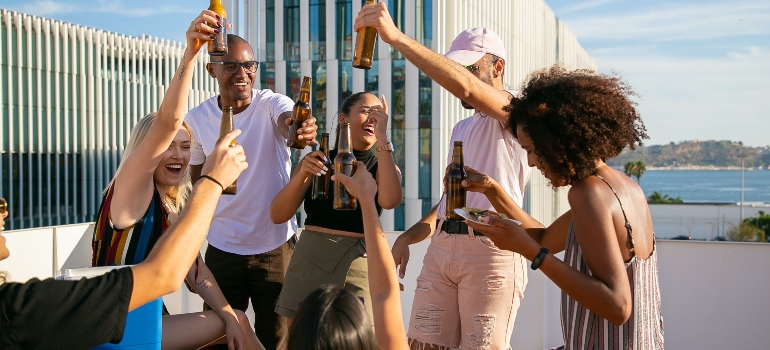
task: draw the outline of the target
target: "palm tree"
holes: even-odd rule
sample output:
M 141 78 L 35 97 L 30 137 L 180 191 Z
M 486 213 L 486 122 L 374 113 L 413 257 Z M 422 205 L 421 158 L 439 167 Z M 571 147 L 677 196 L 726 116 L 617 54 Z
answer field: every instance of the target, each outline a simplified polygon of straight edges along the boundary
M 633 175 L 637 179 L 637 183 L 640 184 L 640 178 L 646 170 L 646 166 L 641 160 L 636 162 L 635 171 Z
M 638 184 L 641 177 L 646 170 L 645 164 L 641 161 L 628 161 L 624 166 L 624 173 L 630 177 L 632 176 L 636 178 Z

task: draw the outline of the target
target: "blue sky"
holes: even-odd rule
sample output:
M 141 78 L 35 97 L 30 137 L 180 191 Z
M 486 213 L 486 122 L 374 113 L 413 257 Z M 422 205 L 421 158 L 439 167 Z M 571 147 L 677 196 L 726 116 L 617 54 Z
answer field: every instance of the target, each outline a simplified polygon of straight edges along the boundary
M 696 139 L 705 140 L 709 139 L 743 141 L 745 145 L 760 146 L 770 145 L 770 0 L 764 0 L 680 0 L 676 1 L 584 0 L 546 0 L 558 17 L 568 25 L 603 72 L 618 72 L 640 93 L 639 108 L 650 136 L 649 145 Z M 130 35 L 146 34 L 181 41 L 190 22 L 209 2 L 204 0 L 168 0 L 160 1 L 138 0 L 30 0 L 22 1 L 0 0 L 0 7 Z

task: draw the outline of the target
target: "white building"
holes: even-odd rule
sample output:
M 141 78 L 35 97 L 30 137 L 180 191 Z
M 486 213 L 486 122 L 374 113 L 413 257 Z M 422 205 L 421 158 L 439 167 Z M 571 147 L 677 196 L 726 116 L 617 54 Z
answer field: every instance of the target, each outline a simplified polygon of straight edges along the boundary
M 133 37 L 0 9 L 0 105 L 2 110 L 0 128 L 0 194 L 9 201 L 13 215 L 8 218 L 7 228 L 14 229 L 93 221 L 99 208 L 102 191 L 109 182 L 117 167 L 132 126 L 143 116 L 157 109 L 184 50 L 183 44 L 149 37 Z M 202 71 L 209 56 L 201 54 L 193 82 L 189 105 L 194 106 L 217 93 L 216 83 Z
M 329 127 L 342 99 L 351 93 L 366 90 L 384 95 L 390 104 L 391 124 L 391 137 L 396 149 L 394 154 L 397 164 L 403 171 L 404 202 L 394 210 L 385 212 L 382 218 L 385 229 L 403 230 L 418 220 L 439 200 L 441 193 L 441 175 L 445 169 L 452 127 L 471 113 L 460 106 L 459 100 L 434 83 L 388 45 L 379 40 L 372 69 L 367 71 L 351 68 L 352 47 L 356 34 L 352 32 L 352 22 L 365 0 L 224 0 L 228 15 L 235 25 L 234 32 L 247 39 L 259 54 L 261 85 L 293 97 L 297 96 L 302 76 L 313 77 L 313 112 L 320 124 L 319 133 Z M 404 32 L 438 53 L 446 52 L 455 36 L 464 29 L 475 27 L 487 27 L 499 34 L 508 45 L 505 84 L 511 88 L 518 87 L 530 72 L 561 62 L 567 68 L 597 68 L 568 27 L 561 22 L 543 0 L 385 0 L 396 25 Z M 555 193 L 536 170 L 526 194 L 525 208 L 545 223 L 549 223 L 567 208 L 564 189 Z

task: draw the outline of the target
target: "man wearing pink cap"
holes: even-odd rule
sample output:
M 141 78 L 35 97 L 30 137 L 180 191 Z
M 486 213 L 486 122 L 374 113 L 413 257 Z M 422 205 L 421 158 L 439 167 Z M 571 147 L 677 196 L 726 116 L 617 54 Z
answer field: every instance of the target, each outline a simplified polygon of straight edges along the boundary
M 408 334 L 413 348 L 508 349 L 514 321 L 527 282 L 526 261 L 521 255 L 497 248 L 492 241 L 479 232 L 473 232 L 464 222 L 445 220 L 446 201 L 443 197 L 438 205 L 418 223 L 403 233 L 396 241 L 392 251 L 402 279 L 409 257 L 409 245 L 432 238 L 417 283 Z M 476 110 L 474 114 L 455 125 L 450 142 L 462 141 L 465 165 L 489 176 L 521 207 L 523 200 L 523 192 L 530 173 L 525 152 L 506 127 L 508 116 L 503 107 L 509 105 L 512 92 L 502 89 L 506 55 L 503 42 L 497 34 L 486 28 L 471 28 L 459 34 L 444 57 L 439 55 L 400 32 L 393 23 L 384 3 L 365 5 L 354 24 L 354 30 L 363 27 L 375 27 L 383 40 L 395 48 L 427 75 L 460 99 L 464 108 Z M 494 209 L 483 193 L 468 191 L 466 206 L 490 210 Z M 528 221 L 523 226 L 536 226 Z

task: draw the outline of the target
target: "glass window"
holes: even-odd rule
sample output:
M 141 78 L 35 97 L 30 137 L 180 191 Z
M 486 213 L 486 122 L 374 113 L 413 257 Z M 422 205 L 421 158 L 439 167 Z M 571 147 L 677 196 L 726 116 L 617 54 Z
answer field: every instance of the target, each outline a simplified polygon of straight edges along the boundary
M 389 101 L 391 118 L 391 140 L 395 149 L 393 155 L 395 163 L 402 171 L 402 192 L 405 184 L 404 176 L 405 172 L 405 136 L 404 129 L 405 107 L 405 61 L 401 59 L 392 61 L 392 93 L 391 97 L 392 101 Z M 394 229 L 402 232 L 405 228 L 405 204 L 402 202 L 399 206 L 394 209 Z
M 260 59 L 264 59 L 269 62 L 275 61 L 275 0 L 266 0 L 266 27 L 265 31 L 266 35 L 266 57 Z
M 286 61 L 286 80 L 286 87 L 287 95 L 294 100 L 298 100 L 302 79 L 300 62 L 294 62 Z
M 433 0 L 416 0 L 416 14 L 417 12 L 416 21 L 416 40 L 425 46 L 431 49 L 433 35 L 432 28 L 432 22 Z
M 309 28 L 310 44 L 310 53 L 312 61 L 326 60 L 326 11 L 325 13 L 326 0 L 310 0 L 309 8 L 310 24 Z
M 290 61 L 300 61 L 300 17 L 299 0 L 285 0 L 284 13 L 284 40 L 285 44 L 284 53 L 285 60 Z
M 336 0 L 336 19 L 337 17 L 335 33 L 336 31 L 336 46 L 337 54 L 336 56 L 340 61 L 352 59 L 352 5 L 351 0 Z
M 365 91 L 373 94 L 379 97 L 379 90 L 378 67 L 378 60 L 373 60 L 371 69 L 365 71 Z
M 327 102 L 326 97 L 326 81 L 327 77 L 326 64 L 325 62 L 313 62 L 313 85 L 311 93 L 312 93 L 312 113 L 316 119 L 316 125 L 318 126 L 317 137 L 320 143 L 320 137 L 322 133 L 326 132 L 326 118 L 327 114 L 326 109 Z
M 338 106 L 341 105 L 344 100 L 353 93 L 352 90 L 353 85 L 352 78 L 352 62 L 349 60 L 340 60 L 339 63 L 339 101 Z
M 388 0 L 388 8 L 389 12 L 393 18 L 394 23 L 403 33 L 405 29 L 404 25 L 405 19 L 405 0 Z M 390 47 L 391 53 L 391 58 L 396 59 L 403 59 L 403 57 L 400 52 L 399 52 L 392 47 Z
M 275 91 L 275 62 L 264 62 L 260 64 L 260 87 L 265 89 L 269 89 Z
M 419 77 L 419 122 L 418 126 L 419 134 L 419 192 L 418 197 L 423 200 L 423 215 L 427 214 L 431 207 L 431 202 L 432 166 L 431 147 L 432 139 L 431 135 L 432 105 L 432 80 L 424 73 L 420 70 Z

